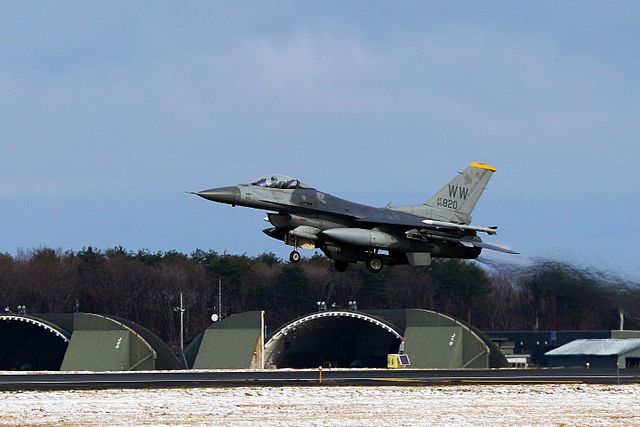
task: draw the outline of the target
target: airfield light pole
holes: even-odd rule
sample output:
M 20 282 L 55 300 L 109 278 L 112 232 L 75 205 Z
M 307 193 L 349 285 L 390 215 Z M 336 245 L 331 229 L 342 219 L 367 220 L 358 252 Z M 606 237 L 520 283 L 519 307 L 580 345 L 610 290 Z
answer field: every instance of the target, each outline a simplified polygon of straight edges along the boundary
M 180 344 L 181 354 L 183 362 L 185 368 L 187 368 L 186 358 L 184 354 L 184 312 L 186 311 L 183 304 L 183 294 L 180 290 L 179 296 L 180 306 L 173 309 L 180 312 Z
M 222 318 L 222 282 L 221 278 L 219 278 L 218 289 L 218 319 L 221 320 Z

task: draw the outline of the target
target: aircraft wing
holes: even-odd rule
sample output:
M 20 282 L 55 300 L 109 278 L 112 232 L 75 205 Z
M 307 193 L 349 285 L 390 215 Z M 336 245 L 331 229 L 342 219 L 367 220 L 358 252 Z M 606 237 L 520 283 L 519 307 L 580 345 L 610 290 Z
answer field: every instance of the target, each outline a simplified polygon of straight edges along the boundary
M 474 247 L 485 249 L 493 250 L 505 253 L 514 254 L 519 254 L 519 252 L 497 245 L 486 243 L 478 239 L 477 240 L 468 235 L 461 237 L 457 237 L 449 235 L 435 234 L 430 234 L 428 230 L 411 229 L 405 233 L 406 237 L 410 239 L 423 241 L 426 240 L 437 240 L 458 243 L 469 248 Z
M 476 240 L 470 236 L 478 232 L 483 232 L 491 235 L 495 235 L 497 231 L 497 227 L 484 227 L 425 219 L 417 216 L 396 211 L 374 216 L 358 218 L 357 222 L 372 224 L 400 226 L 410 228 L 405 234 L 407 238 L 418 240 L 440 240 L 458 243 L 468 247 L 474 247 L 502 252 L 512 254 L 520 254 L 510 249 Z M 469 232 L 466 236 L 459 237 L 461 234 L 453 235 L 448 235 L 441 233 L 446 231 Z
M 356 219 L 356 222 L 371 224 L 389 225 L 416 228 L 426 228 L 425 224 L 422 222 L 423 218 L 414 215 L 398 212 L 390 211 L 390 212 L 380 215 L 360 217 Z
M 389 225 L 403 226 L 415 228 L 421 230 L 453 230 L 465 232 L 483 232 L 491 235 L 495 235 L 497 231 L 497 226 L 485 227 L 461 224 L 449 222 L 426 219 L 415 215 L 397 212 L 388 212 L 383 215 L 358 218 L 356 221 L 374 224 Z

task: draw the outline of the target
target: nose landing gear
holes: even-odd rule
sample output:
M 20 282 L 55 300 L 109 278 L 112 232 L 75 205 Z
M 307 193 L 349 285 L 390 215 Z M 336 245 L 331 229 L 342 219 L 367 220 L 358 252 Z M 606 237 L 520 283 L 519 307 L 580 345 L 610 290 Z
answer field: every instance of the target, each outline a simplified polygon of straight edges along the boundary
M 292 263 L 297 263 L 300 261 L 301 257 L 300 253 L 296 250 L 295 250 L 290 253 L 289 260 Z

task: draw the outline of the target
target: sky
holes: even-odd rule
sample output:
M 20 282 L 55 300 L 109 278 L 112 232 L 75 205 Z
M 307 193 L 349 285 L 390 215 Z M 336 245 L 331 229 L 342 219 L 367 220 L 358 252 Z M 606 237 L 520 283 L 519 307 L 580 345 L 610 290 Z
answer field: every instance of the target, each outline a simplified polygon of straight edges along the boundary
M 264 211 L 214 204 L 185 192 L 248 182 L 270 172 L 293 176 L 330 194 L 375 206 L 422 203 L 471 162 L 485 162 L 498 168 L 474 212 L 473 224 L 500 227 L 486 242 L 504 244 L 523 253 L 514 257 L 483 253 L 488 258 L 526 262 L 541 258 L 565 261 L 639 281 L 640 141 L 640 2 L 630 1 L 306 1 L 302 2 L 182 1 L 48 1 L 30 2 L 0 1 L 0 252 L 11 253 L 43 247 L 77 250 L 86 247 L 192 251 L 199 248 L 253 256 L 270 251 L 285 259 L 291 248 L 262 234 Z

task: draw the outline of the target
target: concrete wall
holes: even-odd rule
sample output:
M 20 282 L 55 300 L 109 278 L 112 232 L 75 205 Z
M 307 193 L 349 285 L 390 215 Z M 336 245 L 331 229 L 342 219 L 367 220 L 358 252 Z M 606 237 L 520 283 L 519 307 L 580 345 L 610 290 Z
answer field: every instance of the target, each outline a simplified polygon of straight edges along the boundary
M 219 322 L 215 323 L 206 330 L 200 341 L 193 365 L 193 369 L 239 369 L 262 368 L 262 354 L 264 343 L 263 337 L 264 325 L 263 319 L 264 311 L 253 311 L 233 315 Z
M 155 369 L 156 352 L 142 337 L 123 324 L 105 316 L 92 314 L 76 313 L 74 317 L 74 329 L 60 370 L 77 371 L 151 370 Z

